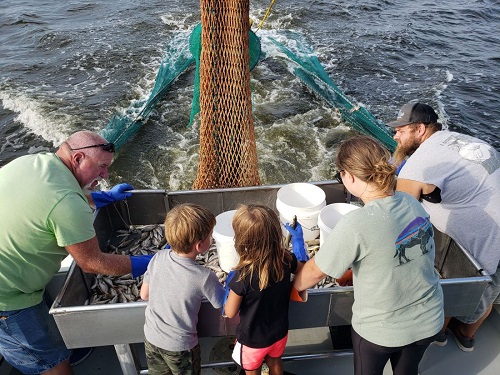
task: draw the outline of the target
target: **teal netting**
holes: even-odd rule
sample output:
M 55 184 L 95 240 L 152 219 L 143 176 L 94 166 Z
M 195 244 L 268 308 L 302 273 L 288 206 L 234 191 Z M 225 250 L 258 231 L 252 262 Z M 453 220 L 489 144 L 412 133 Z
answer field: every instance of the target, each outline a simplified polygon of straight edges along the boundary
M 155 85 L 147 100 L 140 100 L 132 104 L 126 111 L 125 115 L 115 115 L 108 124 L 105 129 L 102 130 L 101 135 L 110 142 L 114 143 L 117 150 L 121 148 L 132 136 L 136 134 L 147 119 L 153 109 L 170 88 L 173 82 L 188 66 L 194 62 L 194 59 L 189 52 L 188 43 L 180 43 L 177 41 L 167 47 L 155 80 Z
M 302 43 L 300 35 L 292 32 L 286 32 L 286 38 L 293 41 L 293 45 L 297 50 L 295 53 L 272 37 L 268 37 L 278 48 L 284 55 L 294 63 L 295 67 L 293 73 L 331 105 L 338 109 L 343 119 L 355 129 L 358 131 L 371 136 L 377 139 L 390 151 L 394 151 L 396 144 L 385 124 L 379 121 L 365 108 L 357 104 L 353 104 L 351 100 L 338 88 L 325 71 L 317 58 L 307 46 Z
M 192 107 L 189 126 L 200 109 L 199 104 L 199 59 L 201 47 L 201 23 L 193 31 L 188 42 L 176 40 L 167 46 L 161 65 L 157 74 L 154 88 L 147 99 L 136 101 L 129 106 L 124 115 L 115 115 L 100 134 L 110 142 L 114 142 L 117 151 L 134 135 L 138 132 L 156 105 L 170 88 L 175 79 L 191 64 L 196 62 L 196 68 Z M 379 121 L 364 107 L 353 103 L 335 84 L 327 74 L 314 54 L 311 48 L 301 41 L 302 37 L 298 34 L 291 32 L 286 32 L 286 37 L 289 45 L 293 45 L 294 52 L 288 47 L 271 37 L 267 37 L 284 55 L 294 65 L 293 73 L 332 106 L 338 110 L 345 121 L 358 131 L 375 137 L 391 151 L 394 151 L 396 144 L 385 124 Z M 258 61 L 261 53 L 260 39 L 250 30 L 250 71 L 254 68 Z

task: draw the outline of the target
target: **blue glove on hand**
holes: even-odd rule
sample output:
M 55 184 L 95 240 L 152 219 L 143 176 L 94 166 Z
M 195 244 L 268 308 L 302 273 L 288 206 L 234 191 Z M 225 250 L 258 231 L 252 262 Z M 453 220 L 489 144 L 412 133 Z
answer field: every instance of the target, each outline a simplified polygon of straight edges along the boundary
M 113 187 L 111 190 L 107 191 L 91 192 L 92 198 L 97 209 L 98 209 L 111 203 L 116 201 L 123 200 L 133 195 L 132 193 L 127 191 L 135 189 L 129 184 L 125 183 L 121 183 Z
M 397 168 L 396 175 L 399 175 L 400 172 L 403 167 L 407 161 L 409 159 L 405 159 Z
M 285 224 L 285 227 L 291 235 L 292 250 L 296 257 L 298 261 L 306 261 L 310 259 L 307 253 L 303 236 L 303 231 L 301 225 L 297 222 L 295 229 L 291 227 L 289 223 Z
M 132 268 L 132 277 L 134 278 L 138 277 L 142 275 L 146 272 L 148 265 L 154 254 L 149 255 L 131 256 L 130 257 Z
M 225 316 L 225 305 L 229 295 L 230 290 L 229 283 L 234 276 L 235 272 L 233 269 L 232 271 L 230 271 L 226 279 L 225 288 L 224 286 L 225 292 L 225 293 L 222 310 L 222 315 Z

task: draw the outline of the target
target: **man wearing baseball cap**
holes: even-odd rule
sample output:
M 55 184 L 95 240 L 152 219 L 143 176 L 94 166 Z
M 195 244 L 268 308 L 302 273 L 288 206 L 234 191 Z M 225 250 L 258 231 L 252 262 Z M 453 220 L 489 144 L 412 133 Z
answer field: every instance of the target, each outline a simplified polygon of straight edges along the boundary
M 429 105 L 413 101 L 402 106 L 396 120 L 387 124 L 395 130 L 394 139 L 399 143 L 393 157 L 396 163 L 401 163 L 407 158 L 398 175 L 397 190 L 404 191 L 419 199 L 430 216 L 432 224 L 440 231 L 447 234 L 469 252 L 478 262 L 484 271 L 491 276 L 492 282 L 487 285 L 476 311 L 471 315 L 445 319 L 443 330 L 435 344 L 443 347 L 447 342 L 448 324 L 458 346 L 462 351 L 472 351 L 474 347 L 474 334 L 491 311 L 494 300 L 500 295 L 500 203 L 500 153 L 480 139 L 459 133 L 443 130 L 436 113 Z

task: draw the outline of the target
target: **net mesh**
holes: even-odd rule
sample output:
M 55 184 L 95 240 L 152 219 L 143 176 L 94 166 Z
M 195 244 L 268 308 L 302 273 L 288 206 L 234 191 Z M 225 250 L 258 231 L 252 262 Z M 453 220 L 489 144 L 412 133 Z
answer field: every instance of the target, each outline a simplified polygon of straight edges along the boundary
M 287 32 L 283 39 L 289 42 L 292 41 L 289 48 L 274 38 L 269 37 L 269 40 L 277 46 L 279 51 L 292 63 L 292 72 L 307 85 L 340 112 L 341 117 L 350 125 L 358 131 L 371 136 L 377 139 L 390 151 L 394 151 L 396 143 L 386 125 L 378 120 L 364 107 L 351 101 L 333 81 L 328 75 L 313 52 L 306 44 L 302 42 L 300 35 L 292 32 Z M 293 45 L 294 51 L 291 50 Z
M 192 63 L 196 62 L 196 68 L 190 124 L 200 109 L 200 162 L 194 188 L 199 189 L 260 185 L 257 164 L 257 156 L 250 95 L 250 72 L 261 58 L 261 46 L 259 38 L 249 28 L 249 1 L 232 1 L 201 0 L 202 22 L 193 31 L 188 41 L 183 33 L 176 36 L 166 47 L 156 78 L 154 87 L 149 96 L 136 100 L 120 115 L 115 115 L 101 132 L 101 136 L 114 143 L 117 151 L 139 131 L 156 105 L 170 88 L 175 80 Z M 300 34 L 289 31 L 276 31 L 273 36 L 264 37 L 266 49 L 273 45 L 272 55 L 285 58 L 289 70 L 337 110 L 345 121 L 355 129 L 376 138 L 392 152 L 396 145 L 386 125 L 379 121 L 363 106 L 354 102 L 341 91 L 327 74 L 314 54 L 313 48 L 306 43 Z
M 223 2 L 216 0 L 200 0 L 202 28 L 200 63 L 200 160 L 196 179 L 193 185 L 194 189 L 205 189 L 250 186 L 261 185 L 258 173 L 256 145 L 253 124 L 250 84 L 249 33 L 249 0 L 228 0 Z
M 189 45 L 183 36 L 179 36 L 179 38 L 172 41 L 166 48 L 155 80 L 155 84 L 148 98 L 135 101 L 126 110 L 124 115 L 115 115 L 101 132 L 101 135 L 107 140 L 114 143 L 117 151 L 132 137 L 136 134 L 147 120 L 153 109 L 170 88 L 175 79 L 191 64 L 195 61 L 189 50 Z
M 196 68 L 194 82 L 192 108 L 190 116 L 190 121 L 188 125 L 189 127 L 194 120 L 195 116 L 200 112 L 200 106 L 199 102 L 200 92 L 200 65 L 202 24 L 201 23 L 196 26 L 191 34 L 189 41 L 189 48 L 196 62 Z M 250 56 L 249 61 L 250 67 L 250 71 L 255 67 L 259 60 L 261 53 L 261 47 L 260 40 L 253 31 L 249 30 L 249 52 Z

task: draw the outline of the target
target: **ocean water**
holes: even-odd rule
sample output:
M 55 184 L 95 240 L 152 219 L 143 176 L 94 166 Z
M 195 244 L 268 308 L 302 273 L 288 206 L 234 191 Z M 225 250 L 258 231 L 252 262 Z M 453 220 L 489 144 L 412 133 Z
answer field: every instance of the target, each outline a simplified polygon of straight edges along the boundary
M 485 139 L 500 150 L 500 1 L 446 0 L 441 1 L 379 0 L 288 0 L 276 2 L 269 17 L 257 34 L 262 40 L 263 57 L 251 74 L 252 96 L 260 175 L 263 184 L 326 180 L 332 178 L 336 147 L 341 140 L 354 134 L 337 112 L 293 75 L 291 67 L 268 41 L 270 37 L 283 37 L 288 31 L 296 33 L 317 57 L 333 81 L 356 103 L 363 105 L 378 119 L 384 122 L 394 120 L 401 105 L 412 99 L 418 99 L 433 106 L 447 128 Z M 103 130 L 113 115 L 122 114 L 130 107 L 149 96 L 161 61 L 169 58 L 168 45 L 185 42 L 200 19 L 199 1 L 69 0 L 65 1 L 1 0 L 0 20 L 0 166 L 23 154 L 55 149 L 73 131 L 84 129 Z M 194 68 L 181 75 L 155 109 L 148 121 L 120 151 L 110 169 L 109 184 L 127 181 L 137 188 L 190 189 L 198 166 L 199 121 L 188 127 L 193 89 Z M 262 20 L 270 1 L 251 1 L 250 16 L 255 26 Z

